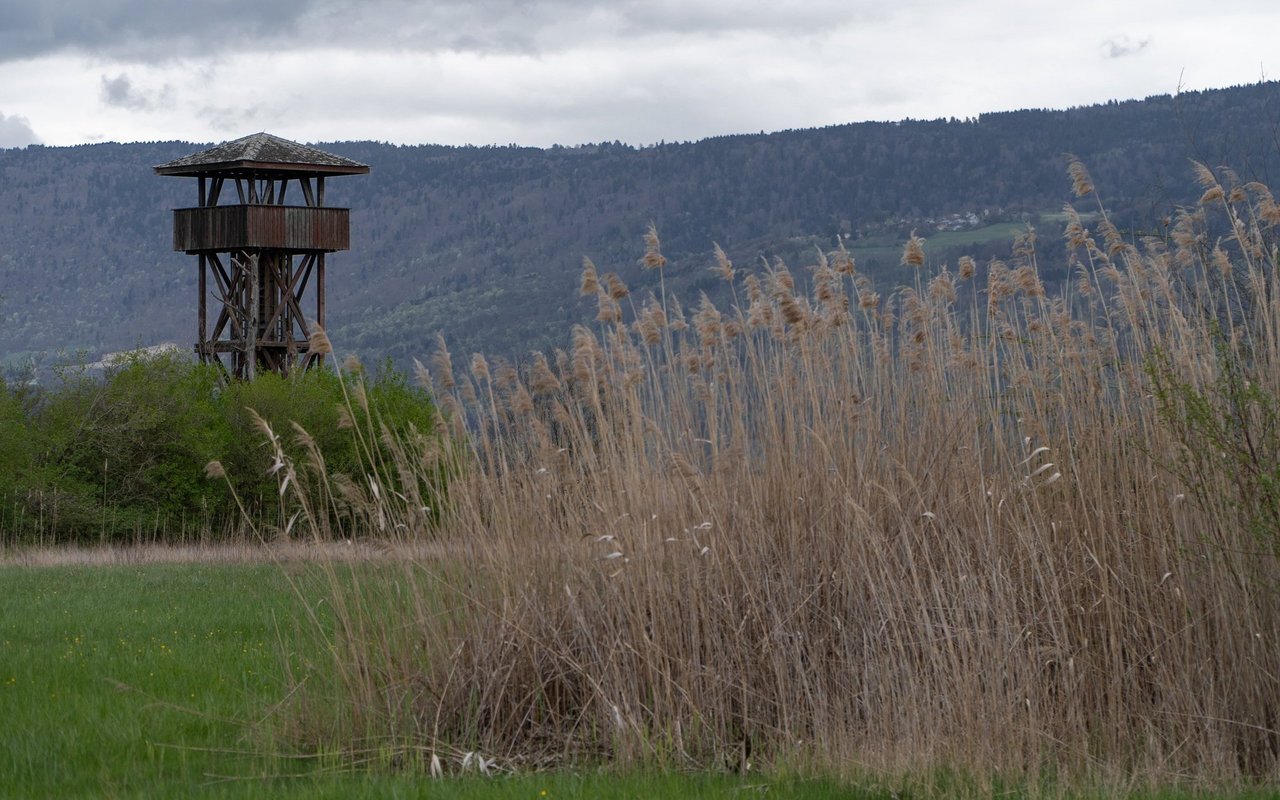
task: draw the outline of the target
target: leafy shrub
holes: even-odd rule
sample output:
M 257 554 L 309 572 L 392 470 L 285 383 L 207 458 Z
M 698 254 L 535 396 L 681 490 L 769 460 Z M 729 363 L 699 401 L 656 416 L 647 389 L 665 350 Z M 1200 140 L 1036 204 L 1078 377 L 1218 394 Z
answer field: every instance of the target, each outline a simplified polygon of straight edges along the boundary
M 1162 354 L 1154 354 L 1147 365 L 1161 418 L 1179 443 L 1169 464 L 1200 507 L 1226 506 L 1212 519 L 1229 526 L 1240 525 L 1280 555 L 1280 399 L 1268 386 L 1274 366 L 1268 362 L 1244 357 L 1216 330 L 1215 357 L 1210 363 L 1213 377 L 1203 385 L 1189 378 Z
M 5 386 L 0 398 L 0 486 L 6 507 L 0 517 L 0 540 L 49 542 L 221 536 L 242 526 L 241 507 L 257 523 L 273 523 L 278 509 L 274 479 L 268 472 L 273 456 L 254 413 L 282 436 L 290 450 L 300 452 L 292 434 L 294 423 L 309 432 L 335 473 L 355 472 L 361 460 L 357 438 L 341 418 L 349 406 L 341 379 L 333 371 L 311 370 L 286 379 L 268 372 L 251 382 L 226 382 L 220 370 L 175 356 L 130 359 L 96 378 L 79 369 L 64 372 L 57 388 L 30 398 Z M 429 432 L 432 407 L 426 393 L 408 386 L 403 376 L 385 367 L 367 391 L 378 407 L 378 418 L 392 430 L 414 427 Z M 221 460 L 229 481 L 213 481 L 204 476 L 207 463 Z
M 174 356 L 146 360 L 136 358 L 110 370 L 102 381 L 84 379 L 51 398 L 46 418 L 55 423 L 49 430 L 62 449 L 57 458 L 63 480 L 94 489 L 108 508 L 139 510 L 150 507 L 163 516 L 178 515 L 199 509 L 220 498 L 221 490 L 200 479 L 202 467 L 224 447 L 233 435 L 215 402 L 219 376 L 214 369 L 185 363 Z
M 0 530 L 8 528 L 8 519 L 13 516 L 22 476 L 30 473 L 33 460 L 33 443 L 27 429 L 27 407 L 22 394 L 0 378 Z

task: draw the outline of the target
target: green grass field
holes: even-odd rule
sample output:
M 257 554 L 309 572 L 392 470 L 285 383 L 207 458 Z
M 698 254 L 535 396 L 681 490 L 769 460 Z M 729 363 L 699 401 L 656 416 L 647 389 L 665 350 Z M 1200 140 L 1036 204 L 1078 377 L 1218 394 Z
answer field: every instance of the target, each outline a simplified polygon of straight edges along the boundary
M 591 772 L 432 780 L 424 776 L 342 772 L 333 764 L 292 757 L 271 735 L 280 727 L 269 713 L 286 691 L 281 665 L 300 656 L 288 649 L 309 638 L 295 635 L 310 603 L 323 610 L 321 585 L 305 568 L 268 565 L 165 564 L 144 566 L 0 567 L 0 797 L 211 797 L 744 797 L 767 791 L 789 797 L 876 796 L 823 783 L 718 775 L 613 776 Z
M 160 794 L 162 788 L 212 782 L 219 776 L 261 774 L 264 763 L 257 757 L 234 755 L 233 750 L 255 751 L 255 742 L 245 740 L 262 710 L 281 692 L 280 626 L 291 626 L 302 604 L 278 568 L 269 566 L 164 565 L 140 567 L 7 568 L 0 572 L 4 590 L 0 598 L 0 706 L 8 723 L 0 734 L 0 770 L 7 776 L 6 789 L 19 796 Z
M 1002 222 L 963 231 L 925 231 L 919 233 L 925 240 L 926 253 L 939 252 L 948 248 L 968 246 L 993 242 L 1011 242 L 1018 235 L 1026 231 L 1027 225 L 1021 222 Z M 849 247 L 850 254 L 860 262 L 874 262 L 884 265 L 896 264 L 902 254 L 905 240 L 899 240 L 891 236 L 876 236 L 861 240 Z
M 309 567 L 261 564 L 153 564 L 145 566 L 0 567 L 0 797 L 29 798 L 107 797 L 462 798 L 740 798 L 768 796 L 794 798 L 947 796 L 984 793 L 952 778 L 924 780 L 915 786 L 853 788 L 836 782 L 750 775 L 714 774 L 617 775 L 595 770 L 493 777 L 459 777 L 437 780 L 421 775 L 343 770 L 334 758 L 324 762 L 296 756 L 272 737 L 282 727 L 269 713 L 287 691 L 281 664 L 303 662 L 305 654 L 290 649 L 312 639 L 296 635 L 310 605 L 324 619 L 323 586 Z M 1002 795 L 1025 796 L 1027 792 L 1015 789 Z

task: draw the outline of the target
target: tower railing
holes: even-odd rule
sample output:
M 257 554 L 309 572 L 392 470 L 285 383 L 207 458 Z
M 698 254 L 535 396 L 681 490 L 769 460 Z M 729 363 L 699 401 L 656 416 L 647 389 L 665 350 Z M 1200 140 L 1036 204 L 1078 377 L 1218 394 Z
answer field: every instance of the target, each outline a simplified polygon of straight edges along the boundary
M 350 212 L 347 208 L 245 204 L 175 209 L 173 220 L 173 249 L 193 253 L 248 248 L 284 249 L 297 252 L 345 250 L 349 248 Z

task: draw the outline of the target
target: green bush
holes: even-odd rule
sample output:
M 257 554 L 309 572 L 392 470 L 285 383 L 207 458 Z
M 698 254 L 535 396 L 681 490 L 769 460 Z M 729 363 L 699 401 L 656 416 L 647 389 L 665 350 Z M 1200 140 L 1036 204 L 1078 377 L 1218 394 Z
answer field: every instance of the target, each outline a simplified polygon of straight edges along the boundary
M 264 435 L 253 418 L 255 413 L 276 432 L 288 447 L 294 439 L 291 423 L 296 423 L 317 440 L 328 458 L 345 463 L 350 437 L 338 429 L 339 406 L 344 402 L 339 377 L 329 371 L 315 370 L 285 379 L 271 372 L 261 375 L 251 382 L 239 382 L 228 385 L 221 399 L 221 409 L 234 433 L 219 456 L 230 482 L 244 503 L 258 515 L 274 508 L 275 480 L 264 480 L 272 463 L 272 455 Z
M 33 442 L 28 432 L 28 410 L 23 393 L 0 378 L 0 531 L 10 528 L 9 522 L 20 502 L 19 494 L 23 476 L 30 474 L 33 463 Z
M 1280 553 L 1280 400 L 1269 387 L 1275 380 L 1271 365 L 1236 351 L 1219 329 L 1212 332 L 1215 342 L 1214 375 L 1209 381 L 1191 381 L 1166 355 L 1158 353 L 1148 359 L 1147 368 L 1160 416 L 1181 446 L 1166 463 L 1203 508 L 1225 505 L 1228 511 L 1217 518 L 1236 521 L 1276 553 Z
M 361 463 L 377 453 L 361 452 L 356 435 L 341 419 L 351 416 L 342 377 L 330 370 L 312 370 L 286 378 L 267 373 L 250 382 L 227 382 L 220 370 L 173 356 L 133 359 L 108 369 L 100 379 L 74 369 L 61 374 L 58 387 L 30 396 L 5 385 L 0 397 L 0 542 L 115 541 L 140 538 L 168 540 L 220 536 L 242 527 L 241 507 L 256 524 L 277 522 L 277 481 L 268 471 L 274 458 L 255 413 L 275 431 L 291 456 L 302 456 L 292 423 L 299 425 L 317 442 L 331 473 L 358 473 Z M 387 366 L 367 388 L 376 418 L 393 429 L 429 431 L 433 411 L 426 393 L 408 386 L 404 377 Z M 220 460 L 229 480 L 210 480 L 204 475 L 207 463 Z M 386 444 L 374 440 L 374 452 Z

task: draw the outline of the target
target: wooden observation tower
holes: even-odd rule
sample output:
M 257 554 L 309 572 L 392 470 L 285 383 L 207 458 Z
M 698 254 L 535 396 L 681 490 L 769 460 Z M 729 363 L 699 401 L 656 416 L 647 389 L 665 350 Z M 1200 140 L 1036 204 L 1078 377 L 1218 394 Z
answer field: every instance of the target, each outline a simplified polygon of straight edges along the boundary
M 369 173 L 367 165 L 262 132 L 154 167 L 158 175 L 198 177 L 198 206 L 174 210 L 173 248 L 199 257 L 198 337 L 195 349 L 203 363 L 216 363 L 236 378 L 249 380 L 262 370 L 283 374 L 321 362 L 323 354 L 310 352 L 308 318 L 325 325 L 325 254 L 349 248 L 349 209 L 325 207 L 325 177 Z M 315 298 L 314 314 L 304 316 L 303 301 L 309 287 Z M 286 193 L 293 181 L 298 184 L 293 194 L 302 204 L 286 205 Z M 208 299 L 214 296 L 216 316 L 209 326 Z

